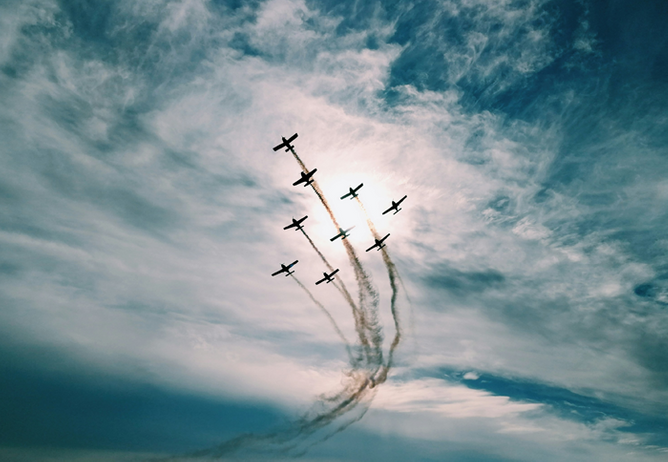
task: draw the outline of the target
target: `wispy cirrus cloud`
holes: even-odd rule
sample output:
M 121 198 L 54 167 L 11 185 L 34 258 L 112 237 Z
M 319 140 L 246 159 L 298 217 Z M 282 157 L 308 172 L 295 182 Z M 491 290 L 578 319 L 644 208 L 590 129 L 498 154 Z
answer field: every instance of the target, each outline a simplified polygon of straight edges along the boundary
M 566 7 L 543 2 L 458 2 L 360 6 L 280 0 L 245 4 L 193 1 L 81 5 L 45 2 L 3 6 L 2 76 L 3 166 L 0 172 L 3 310 L 6 354 L 32 344 L 48 344 L 75 366 L 198 393 L 299 406 L 338 383 L 344 351 L 328 323 L 297 288 L 267 278 L 278 262 L 299 257 L 301 276 L 322 272 L 320 260 L 306 251 L 303 240 L 280 230 L 291 215 L 308 214 L 315 241 L 328 244 L 327 218 L 310 197 L 289 187 L 297 171 L 290 160 L 269 150 L 279 137 L 299 130 L 298 153 L 321 174 L 320 184 L 328 194 L 364 180 L 366 207 L 377 216 L 389 200 L 408 193 L 407 208 L 395 217 L 379 216 L 376 226 L 391 233 L 391 249 L 415 303 L 417 355 L 403 357 L 403 367 L 453 367 L 541 381 L 650 415 L 665 402 L 665 181 L 663 95 L 660 83 L 622 75 L 609 46 L 611 40 L 598 9 L 576 4 Z M 536 426 L 526 415 L 542 405 L 494 392 L 417 380 L 387 386 L 397 397 L 386 400 L 388 416 L 421 415 L 414 402 L 457 414 L 450 393 L 461 392 L 476 410 L 514 410 L 507 431 L 553 425 L 551 445 L 563 437 L 611 443 L 598 454 L 612 454 L 622 438 L 634 438 L 621 419 L 580 426 L 544 409 Z M 324 295 L 344 333 L 354 332 L 344 304 Z M 498 435 L 480 411 L 467 430 Z M 334 265 L 346 264 L 341 249 L 323 247 Z M 350 237 L 353 245 L 363 247 L 371 237 L 361 232 Z M 374 275 L 384 274 L 380 262 L 364 256 Z M 356 215 L 340 203 L 335 211 L 353 222 Z M 391 408 L 404 398 L 406 409 Z M 385 291 L 384 278 L 373 279 Z

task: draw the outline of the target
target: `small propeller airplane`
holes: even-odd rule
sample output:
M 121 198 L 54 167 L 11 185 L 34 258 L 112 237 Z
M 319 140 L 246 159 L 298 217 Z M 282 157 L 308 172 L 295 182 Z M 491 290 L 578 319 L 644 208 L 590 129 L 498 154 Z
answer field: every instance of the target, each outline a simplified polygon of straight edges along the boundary
M 282 143 L 278 145 L 273 148 L 274 151 L 277 151 L 284 147 L 286 148 L 284 152 L 287 152 L 295 147 L 289 143 L 293 142 L 298 136 L 297 132 L 295 134 L 288 139 L 284 137 L 282 137 Z
M 317 168 L 316 168 L 305 174 L 304 172 L 300 172 L 300 176 L 301 175 L 300 179 L 293 183 L 293 186 L 297 186 L 303 182 L 305 187 L 313 183 L 313 179 L 312 178 L 313 174 L 317 171 Z
M 275 272 L 271 275 L 272 277 L 284 272 L 286 273 L 286 277 L 294 273 L 294 271 L 289 271 L 292 267 L 298 263 L 298 260 L 296 260 L 288 265 L 281 264 L 281 269 Z
M 333 241 L 340 237 L 343 239 L 344 239 L 350 235 L 349 231 L 353 229 L 355 226 L 352 227 L 347 229 L 345 229 L 339 228 L 339 234 L 338 234 L 329 240 L 332 241 Z
M 328 274 L 325 272 L 323 272 L 324 277 L 320 280 L 315 283 L 317 285 L 321 283 L 326 281 L 327 283 L 331 282 L 336 278 L 332 277 L 340 270 L 338 269 L 337 269 Z
M 382 213 L 383 215 L 393 210 L 394 208 L 394 214 L 398 213 L 401 209 L 402 210 L 399 206 L 407 197 L 405 194 L 398 202 L 392 201 L 392 206 Z
M 301 223 L 305 221 L 308 217 L 309 216 L 305 216 L 297 220 L 293 218 L 292 219 L 292 223 L 282 229 L 287 230 L 291 228 L 295 228 L 295 231 L 302 230 L 304 226 L 301 226 Z
M 362 188 L 363 184 L 362 182 L 360 185 L 353 189 L 352 187 L 349 187 L 349 192 L 343 196 L 342 195 L 341 200 L 345 199 L 346 197 L 350 197 L 352 201 L 352 199 L 357 197 L 357 196 L 356 192 L 360 189 Z
M 377 247 L 377 251 L 385 247 L 385 244 L 382 243 L 390 236 L 389 232 L 388 234 L 379 240 L 380 239 L 374 239 L 376 243 L 365 251 L 368 252 L 373 249 Z

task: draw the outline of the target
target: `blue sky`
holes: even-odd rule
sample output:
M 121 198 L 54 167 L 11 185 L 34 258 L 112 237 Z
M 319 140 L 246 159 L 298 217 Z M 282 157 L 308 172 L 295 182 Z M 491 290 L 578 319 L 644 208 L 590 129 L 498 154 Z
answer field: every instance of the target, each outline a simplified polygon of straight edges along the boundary
M 668 453 L 668 96 L 668 7 L 665 2 L 594 1 L 228 1 L 35 1 L 5 1 L 0 7 L 0 381 L 0 458 L 21 461 L 142 460 L 186 454 L 255 460 L 374 461 L 659 461 Z M 296 131 L 295 151 L 314 175 L 340 225 L 355 227 L 346 245 L 330 241 L 336 229 L 312 189 L 292 186 L 301 169 L 291 154 L 271 148 Z M 380 235 L 390 234 L 386 255 L 364 251 L 374 241 L 358 203 L 337 198 L 363 181 L 360 198 Z M 340 268 L 338 286 L 313 284 L 327 268 L 301 233 L 281 229 L 304 214 L 307 233 L 332 267 Z M 378 322 L 364 332 L 382 342 L 382 360 L 361 346 L 351 303 Z M 395 311 L 401 337 L 390 364 L 387 360 L 396 331 L 391 306 L 393 289 L 388 275 L 397 276 Z M 317 303 L 293 279 L 270 276 L 280 265 L 297 259 L 296 276 Z M 343 342 L 318 303 L 327 311 L 361 361 L 351 361 Z M 380 214 L 403 194 L 408 196 L 399 215 Z M 341 295 L 342 282 L 353 295 L 350 304 Z

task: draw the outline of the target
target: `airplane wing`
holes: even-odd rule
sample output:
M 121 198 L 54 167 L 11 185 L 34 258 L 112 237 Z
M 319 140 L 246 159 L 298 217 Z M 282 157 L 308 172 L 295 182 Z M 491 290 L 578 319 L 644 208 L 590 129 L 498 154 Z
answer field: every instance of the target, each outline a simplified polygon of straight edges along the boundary
M 381 243 L 385 241 L 390 235 L 390 233 L 389 233 L 381 239 L 380 240 Z
M 285 230 L 287 230 L 291 228 L 299 226 L 298 225 L 298 223 L 293 223 L 283 228 Z
M 277 151 L 285 146 L 285 143 L 282 143 L 278 145 L 273 148 L 274 151 Z
M 308 177 L 304 176 L 305 177 L 301 177 L 300 179 L 293 183 L 293 186 L 296 186 L 307 181 Z
M 326 280 L 327 280 L 326 276 L 325 278 L 323 278 L 315 283 L 317 285 L 318 285 Z
M 294 135 L 290 137 L 287 141 L 287 143 L 289 143 L 295 140 L 298 136 L 298 135 L 296 132 Z
M 374 245 L 367 249 L 366 248 L 366 252 L 368 252 L 373 249 L 377 247 L 378 247 L 378 245 L 380 244 L 376 243 Z
M 387 209 L 387 210 L 382 213 L 382 215 L 386 214 L 393 210 L 394 208 L 394 206 L 391 206 L 391 207 Z
M 362 182 L 358 187 L 353 190 L 355 192 L 356 192 L 360 189 L 362 188 L 363 184 Z
M 350 196 L 351 196 L 352 192 L 350 192 L 346 194 L 340 198 L 342 200 Z
M 336 269 L 331 273 L 329 275 L 330 278 L 334 275 L 339 272 L 339 269 L 338 268 Z
M 345 233 L 341 232 L 335 236 L 334 237 L 329 240 L 332 241 L 333 241 L 340 237 Z
M 277 271 L 271 275 L 272 277 L 277 275 L 285 271 L 284 269 L 281 269 Z
M 286 266 L 289 268 L 290 268 L 297 264 L 298 262 L 298 260 L 296 260 L 293 262 Z
M 407 197 L 407 195 L 404 195 L 400 200 L 396 202 L 397 206 L 403 202 Z

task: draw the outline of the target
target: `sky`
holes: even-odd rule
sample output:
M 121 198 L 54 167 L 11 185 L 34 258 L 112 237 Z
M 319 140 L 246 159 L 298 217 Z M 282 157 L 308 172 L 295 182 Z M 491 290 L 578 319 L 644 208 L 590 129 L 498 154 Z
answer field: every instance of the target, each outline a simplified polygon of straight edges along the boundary
M 666 1 L 504 0 L 378 1 L 235 0 L 105 1 L 5 0 L 0 9 L 0 461 L 266 460 L 341 461 L 660 461 L 668 455 L 668 48 Z M 316 169 L 314 186 L 293 186 L 301 171 Z M 314 285 L 323 272 L 338 268 L 333 284 Z M 293 152 L 271 149 L 296 132 Z M 270 274 L 297 259 L 290 278 Z M 305 214 L 304 232 L 282 229 Z M 354 227 L 346 240 L 330 241 L 340 227 Z M 381 213 L 406 194 L 400 213 Z M 364 251 L 388 232 L 385 249 Z M 361 182 L 358 199 L 338 199 Z

